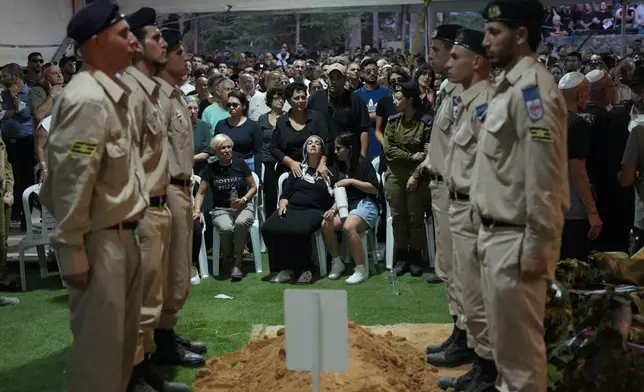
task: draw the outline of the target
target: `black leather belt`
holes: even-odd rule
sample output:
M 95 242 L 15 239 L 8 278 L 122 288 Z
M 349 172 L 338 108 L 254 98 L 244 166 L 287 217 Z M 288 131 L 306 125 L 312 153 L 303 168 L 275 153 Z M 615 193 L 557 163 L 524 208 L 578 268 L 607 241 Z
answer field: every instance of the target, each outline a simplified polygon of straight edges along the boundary
M 482 225 L 492 228 L 493 227 L 522 227 L 525 225 L 521 225 L 500 221 L 499 221 L 483 217 L 481 217 L 481 221 Z
M 153 197 L 150 197 L 150 206 L 153 207 L 164 207 L 167 201 L 167 197 L 165 196 L 157 196 Z
M 429 176 L 431 181 L 442 182 L 443 182 L 443 177 L 442 175 L 431 172 L 430 172 Z
M 126 222 L 123 222 L 107 228 L 107 230 L 134 230 L 138 228 L 139 222 L 137 221 L 130 221 Z
M 171 178 L 170 180 L 170 184 L 173 185 L 183 187 L 188 187 L 190 184 L 190 180 L 184 180 L 175 178 Z
M 469 201 L 470 199 L 469 195 L 467 194 L 462 193 L 454 191 L 450 191 L 450 199 L 452 200 L 465 201 Z

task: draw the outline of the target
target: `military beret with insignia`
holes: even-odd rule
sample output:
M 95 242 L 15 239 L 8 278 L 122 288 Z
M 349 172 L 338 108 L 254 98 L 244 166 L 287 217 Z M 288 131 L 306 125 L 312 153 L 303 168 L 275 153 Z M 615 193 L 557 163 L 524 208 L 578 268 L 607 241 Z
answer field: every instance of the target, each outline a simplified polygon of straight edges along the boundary
M 84 7 L 77 13 L 72 18 L 68 24 L 67 29 L 67 36 L 72 39 L 78 44 L 81 45 L 87 41 L 93 36 L 99 34 L 124 18 L 124 15 L 120 13 L 118 5 L 111 1 L 105 0 L 100 1 L 95 1 Z
M 431 38 L 445 41 L 453 44 L 455 40 L 458 31 L 464 27 L 454 24 L 444 24 L 438 26 L 433 32 Z
M 402 94 L 406 97 L 420 96 L 420 90 L 418 85 L 414 82 L 408 82 L 404 83 L 397 83 L 394 87 L 394 91 L 397 92 L 402 92 Z
M 153 8 L 147 7 L 143 7 L 134 13 L 127 16 L 126 19 L 130 27 L 130 30 L 133 31 L 142 28 L 146 26 L 156 26 L 156 12 Z
M 541 25 L 544 15 L 544 9 L 542 3 L 536 0 L 496 0 L 488 3 L 486 7 L 481 12 L 482 17 L 488 22 L 500 22 L 519 25 Z
M 461 28 L 458 32 L 454 43 L 455 45 L 464 47 L 481 56 L 487 57 L 486 51 L 482 44 L 484 36 L 484 33 L 480 31 L 465 28 Z
M 166 28 L 166 29 L 161 30 L 162 36 L 167 43 L 168 43 L 168 47 L 169 49 L 174 46 L 179 45 L 181 44 L 182 36 L 181 32 L 179 30 Z

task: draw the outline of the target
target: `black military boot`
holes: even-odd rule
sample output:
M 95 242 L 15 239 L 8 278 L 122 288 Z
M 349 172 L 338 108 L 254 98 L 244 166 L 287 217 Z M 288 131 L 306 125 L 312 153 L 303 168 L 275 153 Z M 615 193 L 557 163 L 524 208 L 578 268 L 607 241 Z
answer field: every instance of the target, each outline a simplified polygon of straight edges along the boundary
M 191 388 L 185 384 L 168 382 L 161 379 L 152 372 L 149 359 L 146 355 L 146 359 L 135 367 L 128 387 L 127 392 L 190 392 Z
M 203 357 L 188 350 L 182 345 L 178 343 L 176 335 L 172 329 L 155 329 L 154 334 L 154 339 L 156 347 L 156 350 L 151 358 L 153 363 L 161 365 L 177 365 L 185 367 L 194 368 L 203 366 L 206 363 Z
M 426 348 L 426 353 L 427 355 L 431 354 L 438 353 L 446 349 L 452 342 L 455 338 L 458 332 L 458 330 L 455 325 L 454 325 L 452 333 L 444 342 L 438 345 L 431 345 Z M 455 324 L 457 319 L 457 317 L 456 316 L 452 316 Z
M 494 360 L 486 360 L 482 358 L 478 358 L 477 361 L 479 364 L 479 371 L 474 380 L 464 392 L 498 392 L 495 386 L 498 373 Z
M 472 384 L 480 372 L 479 359 L 478 357 L 475 357 L 472 368 L 468 372 L 463 375 L 459 377 L 445 377 L 439 378 L 438 383 L 439 387 L 444 390 L 452 389 L 458 392 L 466 391 L 468 387 Z
M 438 276 L 435 272 L 436 271 L 431 271 L 426 280 L 428 284 L 436 284 L 443 283 L 443 282 Z
M 396 261 L 396 263 L 392 270 L 396 276 L 401 276 L 405 274 L 409 270 L 408 255 L 408 251 L 405 249 L 396 249 L 394 257 Z
M 444 368 L 453 368 L 472 363 L 475 355 L 473 350 L 467 347 L 467 335 L 465 330 L 457 329 L 457 333 L 456 336 L 450 345 L 444 350 L 438 353 L 428 354 L 427 357 L 427 362 L 434 366 Z
M 409 250 L 408 254 L 408 258 L 410 274 L 413 277 L 420 277 L 423 273 L 421 265 L 420 267 L 421 259 L 421 252 L 417 250 Z
M 187 350 L 192 352 L 196 354 L 202 355 L 207 352 L 207 347 L 206 343 L 197 341 L 190 341 L 183 337 L 176 335 L 175 338 L 178 344 L 182 346 Z

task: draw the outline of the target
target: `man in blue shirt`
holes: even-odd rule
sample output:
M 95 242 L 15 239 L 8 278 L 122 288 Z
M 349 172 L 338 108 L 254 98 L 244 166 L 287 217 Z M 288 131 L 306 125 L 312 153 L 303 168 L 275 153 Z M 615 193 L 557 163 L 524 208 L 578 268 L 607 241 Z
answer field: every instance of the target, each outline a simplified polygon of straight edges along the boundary
M 364 82 L 364 86 L 354 91 L 359 96 L 364 100 L 368 110 L 370 119 L 372 123 L 372 127 L 369 133 L 369 142 L 367 154 L 367 158 L 370 160 L 380 155 L 382 147 L 381 143 L 376 139 L 375 132 L 376 110 L 378 102 L 381 99 L 390 95 L 390 90 L 382 86 L 378 85 L 377 81 L 378 77 L 378 67 L 376 61 L 372 59 L 367 59 L 362 62 L 361 66 Z
M 14 194 L 19 201 L 25 189 L 34 183 L 34 175 L 35 155 L 32 116 L 27 104 L 30 88 L 24 83 L 24 73 L 22 67 L 14 62 L 3 67 L 1 82 L 5 89 L 1 93 L 2 100 L 0 124 L 3 139 L 7 147 L 8 160 L 13 167 L 15 180 L 14 189 Z M 12 212 L 12 220 L 20 220 L 22 229 L 26 229 L 26 224 L 22 215 L 22 208 L 15 208 Z

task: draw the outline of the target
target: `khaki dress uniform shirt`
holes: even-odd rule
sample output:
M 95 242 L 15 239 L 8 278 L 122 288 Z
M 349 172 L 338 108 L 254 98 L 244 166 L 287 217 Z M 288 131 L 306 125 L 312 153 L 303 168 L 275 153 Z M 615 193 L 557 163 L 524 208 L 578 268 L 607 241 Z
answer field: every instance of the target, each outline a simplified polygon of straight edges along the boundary
M 50 240 L 60 254 L 60 266 L 62 275 L 78 274 L 88 270 L 88 261 L 83 237 L 89 232 L 102 230 L 124 222 L 138 220 L 147 206 L 148 197 L 144 188 L 144 174 L 140 159 L 133 142 L 132 120 L 129 109 L 127 92 L 121 85 L 100 71 L 85 71 L 76 75 L 60 94 L 52 111 L 52 129 L 48 138 L 47 159 L 50 172 L 42 186 L 40 194 L 41 201 L 57 220 L 57 226 Z
M 492 90 L 491 83 L 487 80 L 482 80 L 469 88 L 460 95 L 461 101 L 458 110 L 459 114 L 449 146 L 445 167 L 445 178 L 449 191 L 469 195 L 472 175 L 476 156 L 476 146 L 480 136 L 480 129 L 488 107 L 488 102 L 491 98 Z
M 0 200 L 5 193 L 9 192 L 13 194 L 14 180 L 13 170 L 11 165 L 8 160 L 8 156 L 6 146 L 1 137 L 0 139 L 0 181 L 1 187 Z M 21 194 L 17 200 L 14 194 L 14 205 L 16 200 L 21 203 L 22 196 Z
M 568 174 L 566 144 L 567 130 L 567 113 L 563 98 L 551 74 L 533 57 L 525 56 L 509 71 L 499 76 L 495 93 L 488 107 L 483 126 L 482 138 L 478 145 L 478 152 L 470 195 L 474 207 L 483 218 L 525 227 L 522 254 L 528 257 L 552 260 L 557 259 L 559 250 L 551 246 L 562 233 L 565 212 L 569 202 Z
M 170 146 L 169 163 L 169 169 L 171 178 L 183 180 L 191 179 L 194 154 L 194 146 L 193 133 L 186 102 L 183 97 L 183 92 L 178 88 L 173 87 L 163 79 L 156 77 L 155 80 L 159 83 L 161 92 L 160 97 L 161 106 L 167 115 L 167 125 Z
M 444 173 L 446 155 L 448 151 L 449 141 L 451 137 L 454 124 L 458 115 L 458 107 L 460 100 L 459 96 L 463 90 L 462 86 L 448 82 L 445 87 L 440 93 L 438 99 L 438 108 L 435 115 L 432 129 L 428 153 L 429 163 L 431 166 L 431 172 L 442 177 Z
M 159 101 L 160 86 L 140 71 L 131 65 L 126 70 L 120 80 L 132 91 L 130 95 L 130 105 L 136 126 L 135 130 L 137 133 L 135 139 L 146 175 L 146 191 L 153 197 L 166 195 L 166 189 L 170 181 L 169 168 L 169 147 L 167 127 Z

